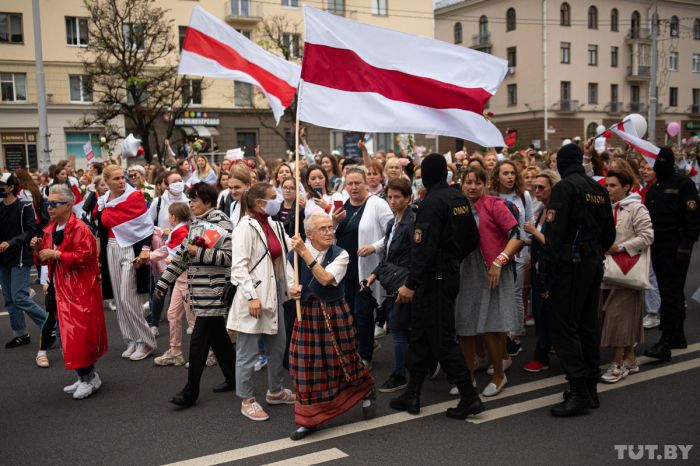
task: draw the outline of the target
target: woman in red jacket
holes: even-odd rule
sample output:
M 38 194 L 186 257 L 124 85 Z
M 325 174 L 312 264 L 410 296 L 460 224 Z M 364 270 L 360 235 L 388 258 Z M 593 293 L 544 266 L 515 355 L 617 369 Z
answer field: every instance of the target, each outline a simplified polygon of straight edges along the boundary
M 78 399 L 87 398 L 103 384 L 94 368 L 94 364 L 107 350 L 107 337 L 101 291 L 98 262 L 98 252 L 95 238 L 88 227 L 71 213 L 76 198 L 68 185 L 55 185 L 49 189 L 48 209 L 51 220 L 44 229 L 43 238 L 34 238 L 31 244 L 39 261 L 49 269 L 49 285 L 47 305 L 55 308 L 61 334 L 64 363 L 67 370 L 75 370 L 79 377 L 76 382 L 64 388 L 64 392 Z

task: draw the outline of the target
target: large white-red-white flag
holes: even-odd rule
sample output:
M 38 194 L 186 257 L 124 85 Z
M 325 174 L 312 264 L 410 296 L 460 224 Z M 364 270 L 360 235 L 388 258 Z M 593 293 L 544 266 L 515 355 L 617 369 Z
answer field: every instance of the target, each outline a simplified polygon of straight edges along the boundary
M 104 221 L 105 225 L 111 228 L 116 240 L 120 247 L 128 247 L 149 236 L 153 233 L 154 224 L 149 213 L 143 194 L 139 191 L 127 184 L 124 193 L 112 200 L 109 200 L 109 191 L 98 199 L 98 210 L 110 209 L 108 221 Z M 118 206 L 120 209 L 113 209 Z
M 507 62 L 494 56 L 444 42 L 355 22 L 305 6 L 305 44 L 297 111 L 300 120 L 325 127 L 364 132 L 393 132 L 444 135 L 465 139 L 486 146 L 505 146 L 502 134 L 483 114 L 485 104 L 496 92 L 507 71 Z
M 178 72 L 180 74 L 229 79 L 249 83 L 259 88 L 267 98 L 276 120 L 278 124 L 285 108 L 290 106 L 293 101 L 299 81 L 300 67 L 281 58 L 261 48 L 219 19 L 198 6 L 194 6 L 183 44 Z
M 640 153 L 641 153 L 649 165 L 653 166 L 660 151 L 660 148 L 648 141 L 643 139 L 638 135 L 633 123 L 629 120 L 622 120 L 608 129 L 625 141 Z

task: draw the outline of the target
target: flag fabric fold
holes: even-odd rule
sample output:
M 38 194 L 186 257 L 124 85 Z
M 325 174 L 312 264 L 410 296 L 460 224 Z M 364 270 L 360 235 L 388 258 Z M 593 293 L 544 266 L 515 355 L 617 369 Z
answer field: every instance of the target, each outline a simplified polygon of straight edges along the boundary
M 267 98 L 277 123 L 278 123 L 286 108 L 292 104 L 299 81 L 300 67 L 281 58 L 263 49 L 216 17 L 207 12 L 199 6 L 194 6 L 183 44 L 178 74 L 229 79 L 249 83 L 259 88 Z
M 610 127 L 609 130 L 618 136 L 643 155 L 648 164 L 649 164 L 653 167 L 660 149 L 660 148 L 650 142 L 639 137 L 634 127 L 630 121 L 623 120 Z
M 112 218 L 116 221 L 116 225 L 111 228 L 117 242 L 120 247 L 128 247 L 147 237 L 152 234 L 154 226 L 153 222 L 148 210 L 143 193 L 139 191 L 127 184 L 124 193 L 112 200 L 108 200 L 110 193 L 109 191 L 98 199 L 98 210 L 109 209 L 119 206 L 121 207 L 112 214 Z
M 305 41 L 298 106 L 299 120 L 321 126 L 353 131 L 419 133 L 450 136 L 468 140 L 484 146 L 505 146 L 502 133 L 482 115 L 486 103 L 496 92 L 507 71 L 507 62 L 494 56 L 444 42 L 355 22 L 305 6 Z

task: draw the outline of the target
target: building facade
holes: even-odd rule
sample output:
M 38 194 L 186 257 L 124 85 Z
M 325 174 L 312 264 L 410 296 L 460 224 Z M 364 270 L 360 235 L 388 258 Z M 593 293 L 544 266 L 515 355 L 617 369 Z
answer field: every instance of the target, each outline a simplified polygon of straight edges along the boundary
M 75 129 L 76 122 L 93 110 L 93 93 L 83 76 L 80 56 L 89 42 L 87 13 L 82 0 L 40 0 L 42 44 L 49 129 L 49 149 L 52 162 L 74 157 L 77 166 L 85 166 L 84 144 L 90 142 L 97 158 L 101 155 L 98 140 L 104 128 Z M 209 140 L 223 150 L 238 147 L 251 151 L 260 143 L 264 155 L 273 158 L 283 157 L 287 148 L 286 140 L 293 136 L 293 121 L 285 119 L 276 127 L 264 99 L 247 84 L 222 80 L 193 77 L 188 83 L 191 102 L 187 113 L 177 120 L 173 141 L 174 146 L 188 136 L 198 136 Z M 32 2 L 28 0 L 2 0 L 0 8 L 0 82 L 2 93 L 0 100 L 0 166 L 11 170 L 19 166 L 37 167 L 38 115 Z M 303 44 L 303 20 L 302 3 L 296 0 L 157 0 L 157 5 L 168 10 L 167 14 L 173 21 L 173 38 L 182 41 L 193 5 L 199 5 L 255 41 L 263 40 L 263 26 L 278 23 L 284 28 L 283 40 L 293 60 L 300 61 Z M 433 37 L 433 8 L 431 0 L 404 0 L 392 3 L 385 0 L 357 0 L 351 3 L 342 0 L 319 0 L 304 3 L 351 19 L 387 28 Z M 325 150 L 340 149 L 352 138 L 353 134 L 315 127 L 308 130 L 309 141 L 312 147 Z M 394 135 L 376 135 L 377 147 L 390 147 Z M 131 132 L 127 122 L 121 117 L 112 123 L 124 134 Z
M 650 77 L 652 72 L 652 39 L 651 34 L 652 2 L 637 0 L 590 1 L 586 2 L 539 0 L 468 0 L 437 7 L 435 14 L 435 38 L 493 54 L 508 60 L 509 70 L 498 93 L 491 99 L 488 110 L 494 114 L 493 121 L 501 130 L 514 129 L 518 132 L 516 147 L 521 148 L 531 144 L 543 148 L 556 148 L 567 138 L 595 136 L 597 125 L 610 126 L 629 113 L 648 114 Z M 665 125 L 674 120 L 681 123 L 683 137 L 700 131 L 700 4 L 695 1 L 658 0 L 657 5 L 658 25 L 656 142 L 663 145 L 666 141 Z

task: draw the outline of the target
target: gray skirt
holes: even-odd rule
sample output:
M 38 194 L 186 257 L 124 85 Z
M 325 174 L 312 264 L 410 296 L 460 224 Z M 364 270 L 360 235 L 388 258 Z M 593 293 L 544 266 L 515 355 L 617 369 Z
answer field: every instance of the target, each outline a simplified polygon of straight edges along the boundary
M 455 302 L 455 313 L 456 333 L 460 336 L 472 336 L 492 332 L 515 332 L 517 328 L 517 308 L 515 298 L 515 280 L 512 262 L 505 266 L 501 272 L 499 286 L 494 289 L 489 289 L 487 271 L 480 249 L 478 248 L 464 259 L 460 268 L 460 289 Z

